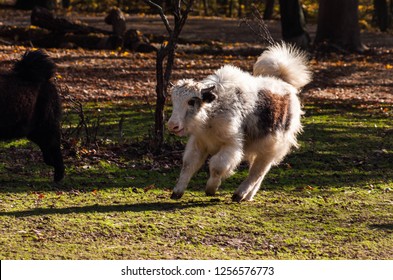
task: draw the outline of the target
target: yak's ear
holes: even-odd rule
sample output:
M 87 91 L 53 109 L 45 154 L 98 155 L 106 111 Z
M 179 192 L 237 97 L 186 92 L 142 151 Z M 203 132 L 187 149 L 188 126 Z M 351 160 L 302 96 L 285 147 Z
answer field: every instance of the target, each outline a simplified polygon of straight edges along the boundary
M 217 97 L 213 92 L 212 92 L 215 88 L 214 84 L 213 86 L 201 90 L 202 100 L 203 102 L 210 103 L 214 101 Z

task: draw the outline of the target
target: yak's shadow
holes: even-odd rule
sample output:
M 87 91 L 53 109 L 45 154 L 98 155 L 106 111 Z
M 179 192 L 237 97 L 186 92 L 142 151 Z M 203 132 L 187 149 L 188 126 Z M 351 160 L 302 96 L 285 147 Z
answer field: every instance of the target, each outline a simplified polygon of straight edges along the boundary
M 217 205 L 220 201 L 216 199 L 212 199 L 211 201 L 197 201 L 181 202 L 183 201 L 165 202 L 139 203 L 133 204 L 111 205 L 99 205 L 77 206 L 61 208 L 36 208 L 29 210 L 16 211 L 8 212 L 0 212 L 0 216 L 21 217 L 35 216 L 50 215 L 60 214 L 83 213 L 90 213 L 97 212 L 101 213 L 116 212 L 138 212 L 163 211 L 180 210 L 189 208 L 208 207 Z

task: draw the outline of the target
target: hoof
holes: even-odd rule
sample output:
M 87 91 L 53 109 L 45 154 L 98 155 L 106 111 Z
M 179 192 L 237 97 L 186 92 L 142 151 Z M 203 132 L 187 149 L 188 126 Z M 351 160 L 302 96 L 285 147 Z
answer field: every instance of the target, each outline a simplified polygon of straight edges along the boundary
M 233 193 L 232 200 L 233 202 L 237 202 L 240 203 L 243 199 L 241 196 L 235 193 L 234 195 Z
M 183 193 L 172 193 L 171 197 L 170 198 L 175 200 L 180 199 L 183 195 Z

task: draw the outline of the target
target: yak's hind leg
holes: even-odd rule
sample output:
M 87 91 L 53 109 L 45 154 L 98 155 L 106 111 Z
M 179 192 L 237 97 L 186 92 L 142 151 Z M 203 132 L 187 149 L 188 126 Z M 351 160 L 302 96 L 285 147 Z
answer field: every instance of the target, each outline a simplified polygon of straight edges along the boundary
M 232 201 L 239 202 L 244 200 L 248 201 L 252 200 L 254 196 L 258 190 L 265 176 L 270 169 L 274 161 L 274 158 L 258 156 L 253 162 L 250 168 L 248 177 L 243 181 L 234 193 L 232 197 Z
M 260 187 L 261 184 L 265 176 L 271 168 L 274 165 L 278 164 L 285 156 L 290 151 L 291 143 L 285 135 L 278 137 L 270 137 L 263 139 L 259 142 L 255 142 L 253 146 L 249 148 L 246 155 L 250 163 L 249 175 L 240 185 L 234 193 L 231 199 L 236 202 L 244 201 L 251 201 Z M 259 147 L 264 147 L 261 152 Z
M 252 201 L 253 199 L 253 198 L 259 189 L 264 178 L 264 176 L 263 176 L 259 178 L 255 184 L 254 187 L 253 186 L 250 192 L 249 192 L 243 200 L 244 201 Z

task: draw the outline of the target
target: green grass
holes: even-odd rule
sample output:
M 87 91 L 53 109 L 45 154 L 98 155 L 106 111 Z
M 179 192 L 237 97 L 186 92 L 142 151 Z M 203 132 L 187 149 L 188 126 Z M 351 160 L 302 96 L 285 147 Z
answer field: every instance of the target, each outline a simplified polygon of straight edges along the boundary
M 393 111 L 390 107 L 310 103 L 305 108 L 304 131 L 300 138 L 301 148 L 289 155 L 280 166 L 272 168 L 254 202 L 237 204 L 230 201 L 232 192 L 247 174 L 247 167 L 242 165 L 234 176 L 225 181 L 217 197 L 205 197 L 203 189 L 208 174 L 206 166 L 196 175 L 182 199 L 174 202 L 168 198 L 179 174 L 181 154 L 168 151 L 158 158 L 145 151 L 148 142 L 153 116 L 150 107 L 145 105 L 120 103 L 112 104 L 97 103 L 88 105 L 85 113 L 92 122 L 97 119 L 98 108 L 100 116 L 96 145 L 85 145 L 83 132 L 79 136 L 81 141 L 66 150 L 67 177 L 61 186 L 51 186 L 51 169 L 43 164 L 39 151 L 34 145 L 23 140 L 0 143 L 0 259 L 392 259 L 393 253 Z M 166 135 L 166 140 L 175 151 L 183 145 L 176 137 Z M 71 111 L 67 119 L 70 129 L 75 126 L 78 119 Z M 124 135 L 120 137 L 119 122 L 124 115 L 122 130 Z

